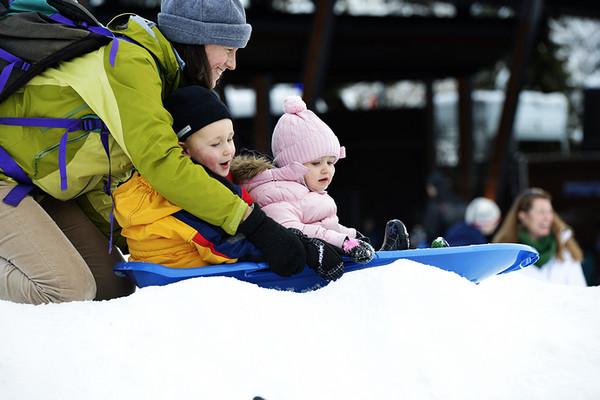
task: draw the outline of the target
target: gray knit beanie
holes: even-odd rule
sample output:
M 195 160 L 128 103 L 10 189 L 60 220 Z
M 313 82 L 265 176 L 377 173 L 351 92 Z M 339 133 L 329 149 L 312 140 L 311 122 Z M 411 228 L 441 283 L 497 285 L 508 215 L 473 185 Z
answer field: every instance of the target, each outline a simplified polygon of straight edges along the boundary
M 237 48 L 244 48 L 249 40 L 252 28 L 246 22 L 245 9 L 239 0 L 161 0 L 161 11 L 158 15 L 158 25 L 160 30 L 169 41 L 184 44 L 206 44 Z

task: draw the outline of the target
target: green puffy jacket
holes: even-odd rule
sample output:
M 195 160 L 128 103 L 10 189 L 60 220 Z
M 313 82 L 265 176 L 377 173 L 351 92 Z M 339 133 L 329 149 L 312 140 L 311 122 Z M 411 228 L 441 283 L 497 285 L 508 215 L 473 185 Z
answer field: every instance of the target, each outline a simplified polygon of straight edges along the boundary
M 173 203 L 211 224 L 222 227 L 228 234 L 234 234 L 248 206 L 245 202 L 211 177 L 182 154 L 172 127 L 172 118 L 162 105 L 162 99 L 177 87 L 179 80 L 179 64 L 171 45 L 160 32 L 155 24 L 135 15 L 123 15 L 114 19 L 108 26 L 111 30 L 134 40 L 137 44 L 120 40 L 114 68 L 109 62 L 111 43 L 99 49 L 47 70 L 35 77 L 22 88 L 0 104 L 0 117 L 75 118 L 96 114 L 108 127 L 113 187 L 127 180 L 135 168 L 162 195 Z M 98 133 L 93 131 L 69 132 L 66 159 L 68 189 L 61 190 L 59 171 L 58 144 L 66 129 L 11 126 L 2 126 L 0 130 L 0 144 L 21 167 L 37 186 L 47 193 L 61 200 L 76 199 L 89 216 L 108 235 L 109 214 L 112 204 L 110 196 L 103 193 L 102 186 L 107 179 L 109 167 L 108 160 Z M 0 180 L 15 182 L 0 170 Z

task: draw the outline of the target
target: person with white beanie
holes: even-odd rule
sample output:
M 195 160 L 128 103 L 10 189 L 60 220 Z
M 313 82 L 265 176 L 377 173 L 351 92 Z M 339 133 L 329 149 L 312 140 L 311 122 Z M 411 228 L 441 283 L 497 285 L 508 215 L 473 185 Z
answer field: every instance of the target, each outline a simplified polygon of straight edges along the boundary
M 250 160 L 240 157 L 232 163 L 232 173 L 236 182 L 246 189 L 267 214 L 284 226 L 297 229 L 310 238 L 318 238 L 334 246 L 343 254 L 360 263 L 366 263 L 374 257 L 374 250 L 368 239 L 355 229 L 340 225 L 335 201 L 326 191 L 334 178 L 336 161 L 346 156 L 345 149 L 329 126 L 308 108 L 300 96 L 290 96 L 284 101 L 283 112 L 274 129 L 271 147 L 274 158 L 272 164 L 267 159 L 254 157 Z M 408 248 L 408 235 L 402 223 L 404 235 L 403 249 Z
M 450 246 L 459 246 L 489 243 L 491 236 L 495 231 L 501 219 L 501 211 L 497 204 L 492 200 L 482 197 L 477 197 L 470 202 L 466 208 L 464 221 L 457 222 L 450 227 L 444 236 L 444 238 Z

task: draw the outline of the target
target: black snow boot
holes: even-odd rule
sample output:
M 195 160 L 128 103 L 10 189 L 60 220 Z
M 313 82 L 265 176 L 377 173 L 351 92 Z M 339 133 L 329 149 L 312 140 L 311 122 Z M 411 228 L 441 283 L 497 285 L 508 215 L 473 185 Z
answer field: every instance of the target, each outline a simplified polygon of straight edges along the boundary
M 383 244 L 379 251 L 384 251 L 405 250 L 409 248 L 410 244 L 409 235 L 405 226 L 399 219 L 394 219 L 387 222 L 385 232 Z

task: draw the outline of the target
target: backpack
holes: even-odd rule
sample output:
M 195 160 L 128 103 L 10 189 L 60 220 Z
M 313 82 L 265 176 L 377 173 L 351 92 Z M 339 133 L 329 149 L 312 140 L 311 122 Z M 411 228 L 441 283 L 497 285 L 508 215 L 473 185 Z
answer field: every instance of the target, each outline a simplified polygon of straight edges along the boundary
M 113 44 L 110 55 L 110 61 L 113 68 L 118 46 L 118 41 L 111 31 L 101 25 L 89 11 L 73 0 L 0 0 L 0 103 L 7 98 L 36 75 L 48 68 L 99 48 L 112 40 Z M 60 143 L 59 153 L 65 154 L 67 133 L 78 130 L 92 130 L 100 133 L 108 155 L 107 139 L 108 131 L 102 121 L 96 118 L 75 119 L 57 118 L 4 118 L 0 117 L 0 125 L 11 125 L 65 128 L 66 131 Z M 35 186 L 8 153 L 0 147 L 0 167 L 6 175 L 16 180 L 18 184 L 2 201 L 15 207 Z M 61 186 L 62 190 L 66 190 L 66 166 L 62 162 L 60 166 Z
M 99 48 L 111 40 L 112 34 L 108 29 L 103 27 L 89 11 L 73 0 L 0 0 L 0 103 L 33 77 L 49 67 Z

